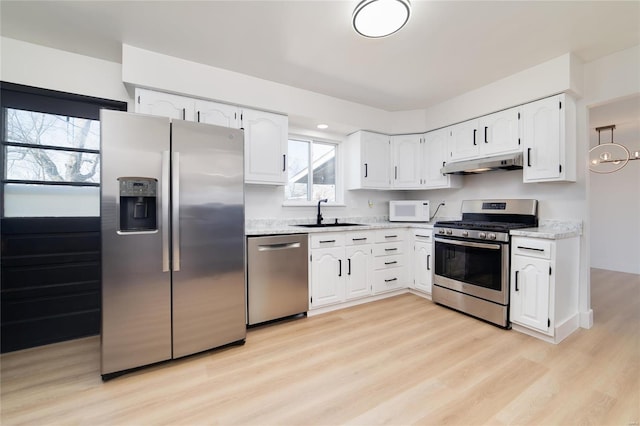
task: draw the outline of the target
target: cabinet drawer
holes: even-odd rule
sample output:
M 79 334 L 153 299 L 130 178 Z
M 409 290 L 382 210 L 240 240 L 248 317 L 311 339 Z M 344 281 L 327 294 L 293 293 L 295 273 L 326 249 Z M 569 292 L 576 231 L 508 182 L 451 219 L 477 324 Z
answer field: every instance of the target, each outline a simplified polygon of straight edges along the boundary
M 310 235 L 310 242 L 311 248 L 328 248 L 335 247 L 344 246 L 344 234 L 340 233 L 318 233 L 320 234 Z
M 403 268 L 390 268 L 392 269 L 384 270 L 374 271 L 373 283 L 373 287 L 374 293 L 378 293 L 398 289 L 404 287 L 404 281 Z
M 404 229 L 390 229 L 388 230 L 380 230 L 376 231 L 376 235 L 375 237 L 377 243 L 385 243 L 398 241 L 402 241 L 404 236 Z
M 418 241 L 425 242 L 429 243 L 432 242 L 432 235 L 433 231 L 430 229 L 414 229 L 413 231 L 414 241 Z
M 546 240 L 531 238 L 512 238 L 512 254 L 516 255 L 540 258 L 547 259 L 551 259 L 552 253 L 553 242 Z
M 373 252 L 374 256 L 383 256 L 403 254 L 404 252 L 404 242 L 397 242 L 393 243 L 375 244 L 373 247 Z
M 404 266 L 405 262 L 404 261 L 404 256 L 400 255 L 392 255 L 390 256 L 381 256 L 374 258 L 374 268 L 377 270 L 385 269 Z
M 356 231 L 352 232 L 347 232 L 345 235 L 345 243 L 347 246 L 354 245 L 361 245 L 373 243 L 375 239 L 374 236 L 374 232 L 370 231 Z

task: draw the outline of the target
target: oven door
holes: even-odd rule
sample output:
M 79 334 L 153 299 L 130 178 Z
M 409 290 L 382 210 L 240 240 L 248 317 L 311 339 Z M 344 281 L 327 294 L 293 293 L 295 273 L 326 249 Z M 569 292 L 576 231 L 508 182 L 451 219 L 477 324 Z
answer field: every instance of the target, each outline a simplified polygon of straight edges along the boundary
M 508 305 L 509 291 L 509 245 L 505 243 L 493 242 L 479 242 L 440 238 L 435 238 L 435 261 L 434 284 L 453 290 L 504 305 Z

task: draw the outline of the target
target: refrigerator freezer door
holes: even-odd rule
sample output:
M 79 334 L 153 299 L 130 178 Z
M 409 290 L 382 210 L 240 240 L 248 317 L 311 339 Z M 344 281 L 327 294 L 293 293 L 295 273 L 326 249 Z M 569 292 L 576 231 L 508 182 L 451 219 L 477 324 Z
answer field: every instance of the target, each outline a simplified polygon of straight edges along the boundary
M 179 188 L 179 192 L 173 191 L 173 201 L 179 205 L 174 211 L 173 219 L 173 357 L 177 358 L 245 339 L 246 333 L 245 313 L 244 210 L 243 155 L 244 150 L 243 133 L 239 130 L 177 120 L 172 122 L 172 159 L 180 162 L 172 168 L 179 173 L 173 177 L 174 189 Z
M 169 119 L 104 110 L 101 114 L 101 220 L 102 242 L 102 358 L 101 371 L 104 375 L 161 361 L 171 359 L 171 283 L 168 268 L 167 250 L 163 250 L 163 237 L 168 235 L 168 210 L 160 206 L 168 206 L 169 182 L 162 179 L 163 173 L 168 176 L 166 159 L 170 148 L 170 128 Z M 119 177 L 140 177 L 157 179 L 157 231 L 129 232 L 118 232 L 120 203 Z

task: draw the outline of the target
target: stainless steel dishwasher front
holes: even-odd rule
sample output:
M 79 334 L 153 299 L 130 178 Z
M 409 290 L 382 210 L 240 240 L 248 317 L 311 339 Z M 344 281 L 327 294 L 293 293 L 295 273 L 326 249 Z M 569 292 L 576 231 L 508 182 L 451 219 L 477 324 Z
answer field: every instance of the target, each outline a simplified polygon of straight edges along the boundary
M 248 324 L 251 325 L 306 312 L 308 308 L 309 299 L 308 272 L 308 234 L 285 235 L 257 237 L 248 237 L 247 246 L 248 255 L 247 260 L 247 282 Z

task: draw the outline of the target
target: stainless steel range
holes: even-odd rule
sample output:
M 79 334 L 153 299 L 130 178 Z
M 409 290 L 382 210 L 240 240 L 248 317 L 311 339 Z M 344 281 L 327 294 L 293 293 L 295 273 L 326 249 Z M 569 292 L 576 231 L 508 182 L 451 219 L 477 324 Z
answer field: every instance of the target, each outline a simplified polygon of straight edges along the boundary
M 514 199 L 510 200 L 466 200 L 462 202 L 462 221 L 439 221 L 434 225 L 435 243 L 435 266 L 432 298 L 434 302 L 454 309 L 492 323 L 504 328 L 509 328 L 509 278 L 510 240 L 509 231 L 513 229 L 537 226 L 537 200 L 529 199 Z

